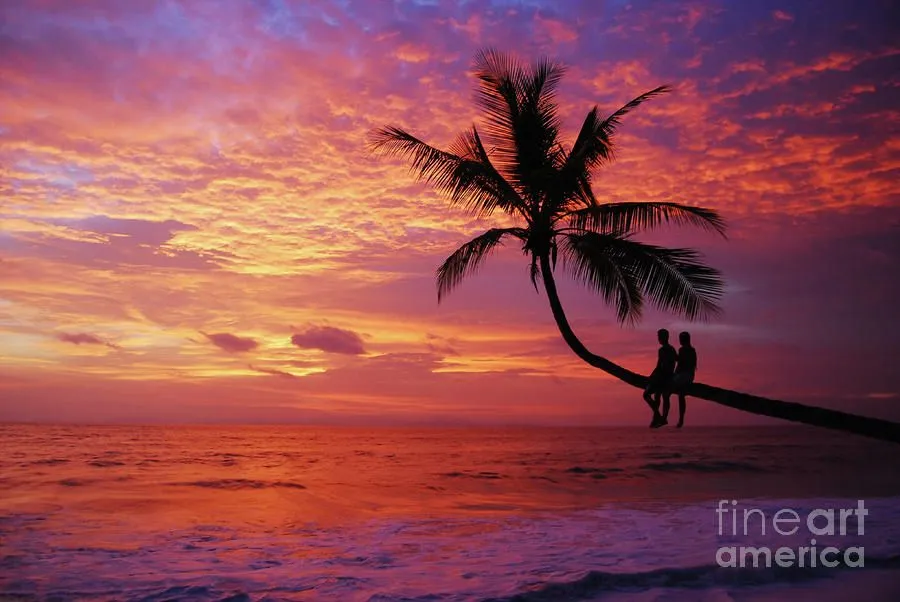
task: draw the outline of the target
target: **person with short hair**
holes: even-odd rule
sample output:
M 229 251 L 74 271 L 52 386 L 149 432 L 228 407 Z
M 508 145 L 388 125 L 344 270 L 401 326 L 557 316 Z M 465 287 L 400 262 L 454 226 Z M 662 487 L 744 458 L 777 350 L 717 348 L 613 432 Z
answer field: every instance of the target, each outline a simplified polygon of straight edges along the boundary
M 673 346 L 669 344 L 669 331 L 661 328 L 657 333 L 657 338 L 660 345 L 657 364 L 650 376 L 646 387 L 643 393 L 643 398 L 653 412 L 653 416 L 650 427 L 657 428 L 667 424 L 665 416 L 660 413 L 660 399 L 662 395 L 666 408 L 669 404 L 669 392 L 671 385 L 671 380 L 677 360 L 677 354 Z

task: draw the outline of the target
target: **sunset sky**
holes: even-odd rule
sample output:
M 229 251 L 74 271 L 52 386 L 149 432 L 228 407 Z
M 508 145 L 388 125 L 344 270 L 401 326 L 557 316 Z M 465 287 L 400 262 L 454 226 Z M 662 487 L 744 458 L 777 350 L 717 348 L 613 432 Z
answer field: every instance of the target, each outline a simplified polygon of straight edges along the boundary
M 594 103 L 608 113 L 646 90 L 668 82 L 675 90 L 628 115 L 620 132 L 617 162 L 599 173 L 595 189 L 601 200 L 671 200 L 715 208 L 729 221 L 729 240 L 686 228 L 655 233 L 645 239 L 700 249 L 729 282 L 721 318 L 689 326 L 670 315 L 649 312 L 638 325 L 622 327 L 598 297 L 566 280 L 560 292 L 576 331 L 591 349 L 647 374 L 655 361 L 655 329 L 691 329 L 699 356 L 698 380 L 742 391 L 900 419 L 900 191 L 900 45 L 897 3 L 885 1 L 746 2 L 330 0 L 8 0 L 0 3 L 0 420 L 106 422 L 307 422 L 345 424 L 644 424 L 650 416 L 637 391 L 581 363 L 560 340 L 544 295 L 530 286 L 527 259 L 511 246 L 438 305 L 433 271 L 458 245 L 503 219 L 474 220 L 413 179 L 403 161 L 372 156 L 365 145 L 372 128 L 395 123 L 441 147 L 479 118 L 472 100 L 471 57 L 487 44 L 530 60 L 548 54 L 570 66 L 560 92 L 568 140 Z M 752 417 L 697 400 L 689 408 L 689 423 L 742 424 Z

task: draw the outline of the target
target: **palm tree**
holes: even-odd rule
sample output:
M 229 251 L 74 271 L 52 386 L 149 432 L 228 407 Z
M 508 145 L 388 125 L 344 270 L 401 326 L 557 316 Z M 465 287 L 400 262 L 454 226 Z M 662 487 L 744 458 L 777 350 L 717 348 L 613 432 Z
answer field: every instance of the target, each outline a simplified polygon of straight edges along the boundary
M 490 229 L 455 250 L 437 270 L 438 302 L 465 277 L 475 272 L 492 251 L 507 241 L 515 242 L 530 259 L 530 278 L 536 289 L 541 280 L 555 320 L 565 342 L 582 360 L 635 387 L 644 388 L 648 379 L 588 350 L 570 327 L 556 288 L 555 273 L 558 258 L 573 277 L 600 294 L 615 310 L 620 323 L 638 321 L 646 302 L 691 319 L 707 319 L 717 314 L 724 284 L 720 272 L 704 264 L 696 251 L 684 248 L 667 248 L 636 241 L 635 233 L 667 224 L 697 226 L 725 236 L 725 221 L 713 210 L 671 202 L 598 202 L 591 187 L 594 171 L 613 159 L 613 138 L 624 116 L 643 103 L 670 90 L 662 85 L 632 100 L 604 119 L 596 106 L 587 115 L 573 144 L 567 147 L 560 139 L 561 121 L 555 95 L 565 67 L 545 58 L 528 67 L 508 55 L 489 49 L 475 56 L 476 101 L 484 113 L 483 136 L 475 126 L 461 134 L 447 151 L 433 147 L 399 127 L 389 125 L 374 132 L 370 141 L 372 151 L 407 159 L 419 179 L 425 181 L 476 216 L 487 217 L 501 210 L 519 226 Z M 689 395 L 752 413 L 900 442 L 900 424 L 838 411 L 760 397 L 695 382 L 688 391 Z

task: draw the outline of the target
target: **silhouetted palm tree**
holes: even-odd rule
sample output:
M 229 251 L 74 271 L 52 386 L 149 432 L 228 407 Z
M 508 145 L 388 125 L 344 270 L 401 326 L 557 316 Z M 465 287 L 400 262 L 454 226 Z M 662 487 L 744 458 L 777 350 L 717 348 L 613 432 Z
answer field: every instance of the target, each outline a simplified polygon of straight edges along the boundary
M 542 282 L 560 332 L 571 349 L 586 362 L 634 386 L 645 387 L 648 379 L 588 350 L 572 330 L 558 296 L 554 275 L 558 257 L 571 274 L 615 306 L 619 322 L 639 320 L 645 301 L 693 320 L 717 315 L 724 284 L 719 272 L 703 263 L 692 249 L 659 247 L 634 240 L 634 233 L 670 223 L 697 226 L 724 235 L 725 223 L 714 210 L 667 202 L 598 203 L 591 186 L 594 170 L 613 159 L 612 140 L 623 116 L 644 102 L 669 90 L 667 86 L 658 87 L 631 101 L 604 119 L 596 106 L 588 114 L 574 143 L 569 147 L 560 140 L 560 115 L 555 93 L 565 68 L 546 58 L 529 67 L 507 55 L 487 49 L 476 56 L 477 101 L 484 113 L 484 142 L 476 126 L 460 135 L 447 152 L 434 148 L 396 125 L 375 131 L 370 144 L 375 151 L 407 158 L 419 177 L 477 216 L 486 217 L 500 209 L 523 226 L 491 229 L 458 248 L 436 271 L 439 301 L 466 276 L 473 273 L 495 248 L 507 240 L 514 240 L 531 260 L 531 283 Z M 688 390 L 690 395 L 749 412 L 900 442 L 900 425 L 888 421 L 759 397 L 696 383 Z

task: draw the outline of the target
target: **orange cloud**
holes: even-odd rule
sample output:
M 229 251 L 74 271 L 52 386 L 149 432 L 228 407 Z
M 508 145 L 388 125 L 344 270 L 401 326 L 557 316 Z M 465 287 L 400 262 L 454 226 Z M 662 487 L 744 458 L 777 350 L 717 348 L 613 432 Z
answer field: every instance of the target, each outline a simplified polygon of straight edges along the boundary
M 413 63 L 419 63 L 428 61 L 431 56 L 430 52 L 426 49 L 409 43 L 405 43 L 397 47 L 395 53 L 396 58 L 402 61 Z
M 540 35 L 546 36 L 548 40 L 551 44 L 560 44 L 577 41 L 578 34 L 575 28 L 571 25 L 555 19 L 547 17 L 543 17 L 539 14 L 535 16 L 535 22 L 536 28 Z

